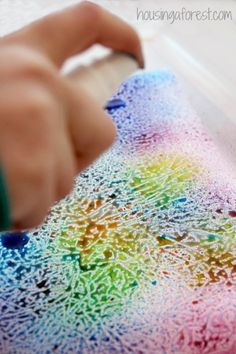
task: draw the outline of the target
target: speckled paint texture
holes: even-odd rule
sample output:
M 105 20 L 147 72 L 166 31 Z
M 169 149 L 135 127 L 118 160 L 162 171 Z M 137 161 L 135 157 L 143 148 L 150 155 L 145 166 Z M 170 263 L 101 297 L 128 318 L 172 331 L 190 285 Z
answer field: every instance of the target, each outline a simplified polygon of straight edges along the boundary
M 236 348 L 236 184 L 229 165 L 202 127 L 199 119 L 189 104 L 176 78 L 170 71 L 163 71 L 135 75 L 122 85 L 118 93 L 108 105 L 107 109 L 116 123 L 118 130 L 117 141 L 111 150 L 80 176 L 76 180 L 73 193 L 63 201 L 53 207 L 44 225 L 28 235 L 16 235 L 17 241 L 7 235 L 2 235 L 0 246 L 0 354 L 7 354 L 122 354 L 236 354 Z

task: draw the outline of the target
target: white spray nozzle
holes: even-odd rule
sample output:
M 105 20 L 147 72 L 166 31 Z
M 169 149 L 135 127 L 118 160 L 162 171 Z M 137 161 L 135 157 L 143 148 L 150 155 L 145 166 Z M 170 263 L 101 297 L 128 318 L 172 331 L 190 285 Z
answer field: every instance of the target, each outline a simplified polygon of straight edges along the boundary
M 126 79 L 139 68 L 137 61 L 131 56 L 124 53 L 117 52 L 119 53 L 113 53 L 108 55 L 102 59 L 100 59 L 87 66 L 81 66 L 71 71 L 67 76 L 73 80 L 74 84 L 85 89 L 91 96 L 93 96 L 103 107 L 107 101 L 116 91 L 122 82 Z

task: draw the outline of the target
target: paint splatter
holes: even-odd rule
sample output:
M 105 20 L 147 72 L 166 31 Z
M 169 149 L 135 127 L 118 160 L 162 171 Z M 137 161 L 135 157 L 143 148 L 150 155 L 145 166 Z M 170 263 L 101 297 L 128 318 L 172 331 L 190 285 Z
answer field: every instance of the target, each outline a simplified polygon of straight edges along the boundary
M 22 249 L 27 244 L 29 240 L 29 236 L 26 233 L 22 232 L 14 232 L 10 233 L 5 233 L 1 234 L 1 242 L 3 247 L 10 249 Z

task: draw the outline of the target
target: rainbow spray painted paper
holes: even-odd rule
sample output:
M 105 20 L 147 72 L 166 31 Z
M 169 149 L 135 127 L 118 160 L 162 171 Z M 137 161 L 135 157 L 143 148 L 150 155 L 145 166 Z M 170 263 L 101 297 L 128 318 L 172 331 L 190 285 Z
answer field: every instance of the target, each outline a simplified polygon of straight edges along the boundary
M 97 354 L 171 354 L 203 353 L 236 354 L 236 183 L 229 165 L 202 127 L 199 119 L 187 101 L 179 83 L 171 72 L 164 70 L 135 76 L 124 83 L 113 101 L 109 105 L 109 110 L 118 128 L 118 138 L 114 147 L 78 178 L 73 193 L 63 201 L 54 206 L 44 225 L 33 233 L 17 248 L 6 247 L 3 241 L 0 247 L 0 353 L 9 354 Z

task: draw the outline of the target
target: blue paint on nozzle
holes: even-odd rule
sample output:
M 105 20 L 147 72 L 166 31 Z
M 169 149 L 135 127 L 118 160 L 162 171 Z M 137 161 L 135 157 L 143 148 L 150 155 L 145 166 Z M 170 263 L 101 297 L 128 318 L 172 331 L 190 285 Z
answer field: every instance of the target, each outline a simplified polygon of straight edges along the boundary
M 118 109 L 119 108 L 126 107 L 126 104 L 123 100 L 119 99 L 113 99 L 109 101 L 108 102 L 105 108 L 108 110 Z

